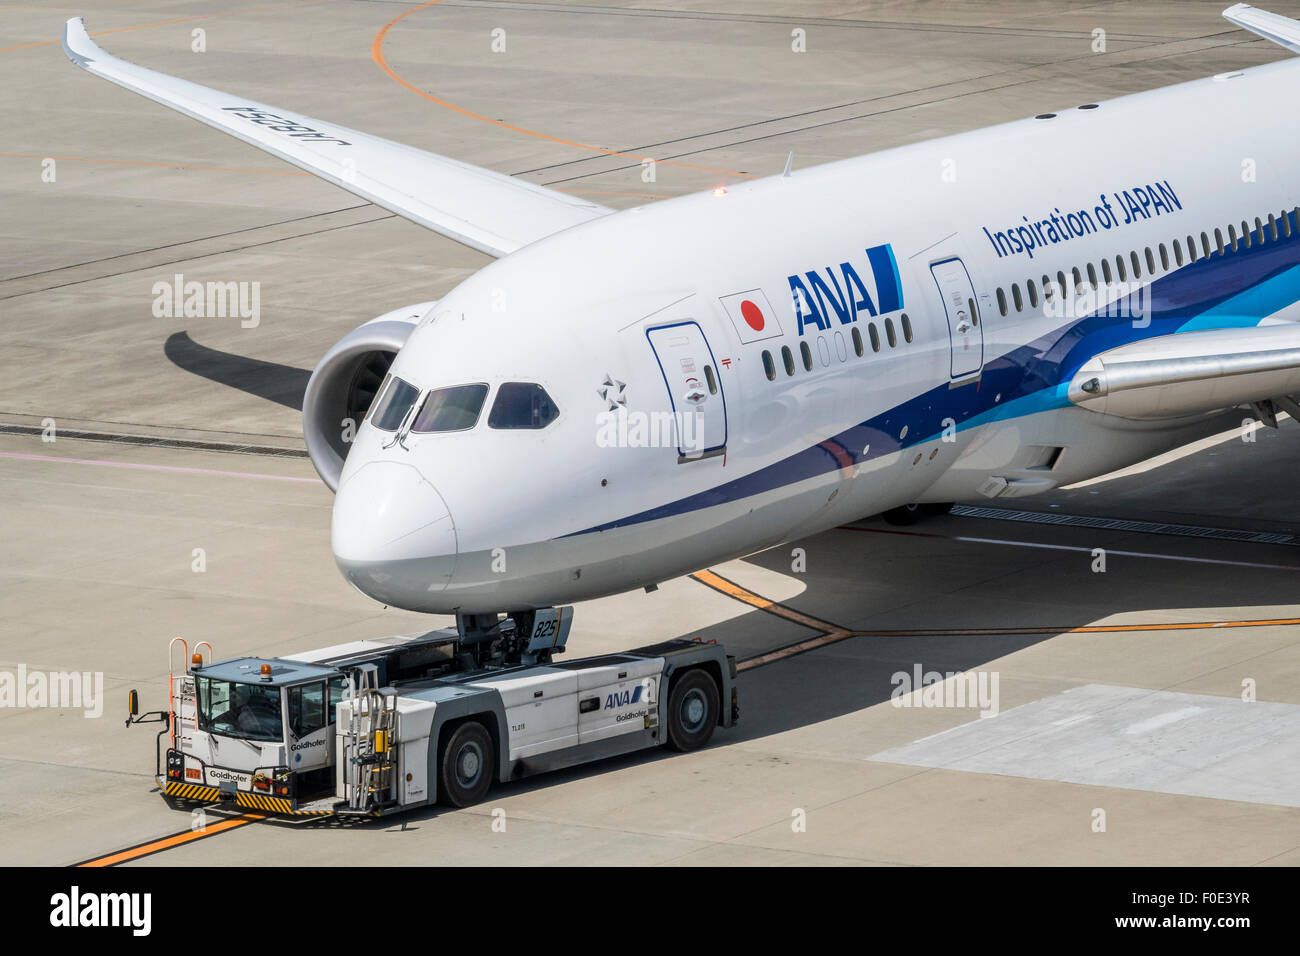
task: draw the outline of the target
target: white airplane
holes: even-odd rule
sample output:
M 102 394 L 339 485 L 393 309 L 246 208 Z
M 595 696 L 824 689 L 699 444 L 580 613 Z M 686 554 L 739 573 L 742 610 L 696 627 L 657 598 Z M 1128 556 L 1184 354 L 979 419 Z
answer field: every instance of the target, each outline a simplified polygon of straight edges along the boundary
M 413 221 L 498 258 L 441 298 L 384 314 L 343 337 L 315 368 L 304 399 L 304 434 L 314 467 L 335 493 L 331 541 L 340 570 L 360 591 L 390 606 L 470 616 L 532 610 L 642 587 L 880 512 L 900 521 L 954 501 L 1025 496 L 1113 471 L 1252 418 L 1300 417 L 1300 158 L 1292 125 L 1300 61 L 1290 60 L 811 168 L 618 212 L 546 188 L 144 69 L 102 52 L 77 18 L 68 22 L 63 47 L 77 66 L 232 135 Z M 1300 22 L 1237 4 L 1223 13 L 1229 21 L 1300 53 Z

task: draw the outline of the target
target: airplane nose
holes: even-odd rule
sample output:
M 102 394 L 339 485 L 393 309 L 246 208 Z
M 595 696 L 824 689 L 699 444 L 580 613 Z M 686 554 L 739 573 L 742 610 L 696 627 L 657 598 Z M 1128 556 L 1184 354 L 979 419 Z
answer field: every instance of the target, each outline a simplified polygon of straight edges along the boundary
M 454 571 L 457 554 L 456 530 L 445 502 L 434 486 L 414 466 L 398 462 L 380 461 L 366 464 L 340 485 L 334 503 L 332 521 L 332 546 L 339 569 L 361 592 L 390 605 L 405 606 L 411 602 L 403 594 L 439 592 L 446 587 Z

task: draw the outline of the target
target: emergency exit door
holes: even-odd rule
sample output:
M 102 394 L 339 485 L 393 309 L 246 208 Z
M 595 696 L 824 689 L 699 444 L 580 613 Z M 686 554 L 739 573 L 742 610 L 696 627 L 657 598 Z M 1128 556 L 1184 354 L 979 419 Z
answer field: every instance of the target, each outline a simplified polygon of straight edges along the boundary
M 950 335 L 951 365 L 951 377 L 956 380 L 977 375 L 982 370 L 983 328 L 976 302 L 976 296 L 970 276 L 961 260 L 955 257 L 931 264 L 931 271 L 944 307 Z
M 727 430 L 725 399 L 716 361 L 701 328 L 696 322 L 690 320 L 646 330 L 646 334 L 660 367 L 672 407 L 679 463 L 724 453 L 726 444 Z

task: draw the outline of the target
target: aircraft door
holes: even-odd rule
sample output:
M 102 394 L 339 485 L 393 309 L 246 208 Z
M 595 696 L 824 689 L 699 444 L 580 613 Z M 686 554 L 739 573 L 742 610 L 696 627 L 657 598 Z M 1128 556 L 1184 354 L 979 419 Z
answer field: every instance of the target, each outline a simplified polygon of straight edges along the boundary
M 717 363 L 699 324 L 691 319 L 648 329 L 646 335 L 655 354 L 667 388 L 673 412 L 679 464 L 725 453 L 727 435 L 726 403 Z
M 977 375 L 982 369 L 983 329 L 972 281 L 962 261 L 954 257 L 931 264 L 931 271 L 944 307 L 950 334 L 951 362 L 951 378 L 959 379 Z

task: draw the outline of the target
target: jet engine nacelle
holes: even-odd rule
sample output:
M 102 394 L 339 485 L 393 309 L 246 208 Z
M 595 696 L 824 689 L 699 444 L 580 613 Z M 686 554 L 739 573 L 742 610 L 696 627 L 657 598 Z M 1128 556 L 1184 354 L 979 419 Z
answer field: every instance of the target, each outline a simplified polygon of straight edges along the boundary
M 355 434 L 392 362 L 419 322 L 437 302 L 431 301 L 395 310 L 367 322 L 346 335 L 328 351 L 315 368 L 306 387 L 303 404 L 303 433 L 311 460 L 319 475 L 332 491 L 336 491 L 351 437 Z

